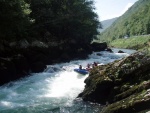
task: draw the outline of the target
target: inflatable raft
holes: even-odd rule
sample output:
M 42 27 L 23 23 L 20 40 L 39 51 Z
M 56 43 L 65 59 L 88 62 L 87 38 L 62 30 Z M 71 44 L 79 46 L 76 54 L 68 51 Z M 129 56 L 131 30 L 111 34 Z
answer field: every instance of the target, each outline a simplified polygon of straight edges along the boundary
M 74 71 L 80 74 L 84 75 L 88 74 L 88 71 L 85 69 L 74 69 Z

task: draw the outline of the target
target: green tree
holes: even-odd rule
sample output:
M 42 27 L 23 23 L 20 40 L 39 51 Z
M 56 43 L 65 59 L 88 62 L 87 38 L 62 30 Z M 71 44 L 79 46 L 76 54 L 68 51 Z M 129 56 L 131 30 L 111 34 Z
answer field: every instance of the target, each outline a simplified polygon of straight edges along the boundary
M 14 40 L 18 40 L 24 37 L 26 37 L 24 36 L 28 34 L 27 33 L 26 31 L 29 24 L 29 20 L 28 16 L 29 12 L 30 14 L 29 5 L 22 0 L 1 0 L 0 3 L 0 36 L 2 40 L 6 40 L 9 41 Z
M 75 40 L 78 43 L 84 42 L 85 43 L 90 43 L 93 37 L 93 36 L 98 34 L 97 29 L 100 25 L 97 15 L 93 11 L 94 7 L 93 6 L 93 1 L 85 0 L 32 0 L 31 3 L 31 8 L 32 12 L 31 14 L 31 18 L 35 19 L 35 24 L 34 22 L 33 27 L 35 32 L 38 31 L 38 34 L 36 34 L 39 38 L 39 39 L 43 40 L 44 37 L 42 36 L 45 36 L 46 32 L 49 32 L 50 36 L 49 39 L 53 38 L 57 41 L 65 40 L 66 41 L 69 43 L 71 40 Z

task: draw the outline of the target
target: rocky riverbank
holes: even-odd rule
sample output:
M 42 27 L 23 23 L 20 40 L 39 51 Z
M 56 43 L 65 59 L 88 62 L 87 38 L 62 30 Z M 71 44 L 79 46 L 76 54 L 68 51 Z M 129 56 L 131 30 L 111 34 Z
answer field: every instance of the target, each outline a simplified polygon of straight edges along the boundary
M 100 43 L 102 44 L 96 43 L 91 44 L 93 45 L 85 45 L 85 47 L 83 48 L 79 48 L 76 43 L 75 45 L 74 43 L 68 44 L 56 43 L 58 44 L 46 44 L 42 42 L 36 41 L 29 43 L 25 40 L 17 42 L 15 42 L 7 43 L 9 42 L 1 43 L 0 44 L 0 85 L 2 85 L 8 82 L 19 79 L 19 78 L 27 76 L 31 73 L 33 72 L 34 73 L 42 72 L 46 67 L 46 65 L 55 64 L 53 63 L 67 62 L 74 59 L 83 59 L 87 57 L 92 51 L 101 51 L 106 49 L 107 48 L 107 44 L 105 43 Z
M 99 103 L 105 106 L 101 113 L 132 113 L 137 112 L 146 111 L 150 110 L 150 68 L 149 70 L 150 64 L 150 57 L 145 55 L 144 53 L 138 52 L 127 57 L 109 64 L 95 67 L 90 73 L 88 78 L 85 81 L 86 85 L 84 91 L 78 96 L 83 98 L 83 100 L 88 101 Z

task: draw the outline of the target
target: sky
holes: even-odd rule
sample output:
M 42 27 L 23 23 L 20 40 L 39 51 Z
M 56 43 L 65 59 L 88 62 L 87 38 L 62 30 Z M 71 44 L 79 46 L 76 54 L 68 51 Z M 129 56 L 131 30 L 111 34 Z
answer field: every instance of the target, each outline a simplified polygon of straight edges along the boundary
M 116 17 L 119 17 L 120 16 L 127 11 L 129 7 L 130 7 L 137 1 L 139 0 L 94 0 L 95 2 L 95 6 L 96 10 L 95 11 L 98 15 L 99 16 L 99 20 L 101 21 L 109 19 Z

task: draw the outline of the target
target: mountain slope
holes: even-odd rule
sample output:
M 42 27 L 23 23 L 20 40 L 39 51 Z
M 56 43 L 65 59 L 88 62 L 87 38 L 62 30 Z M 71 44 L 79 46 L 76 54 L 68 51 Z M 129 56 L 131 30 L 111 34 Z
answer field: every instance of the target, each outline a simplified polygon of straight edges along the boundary
M 130 8 L 129 8 L 127 12 L 120 17 L 108 28 L 100 35 L 98 37 L 99 41 L 105 41 L 109 43 L 110 42 L 113 40 L 120 38 L 124 38 L 126 36 L 132 36 L 139 35 L 150 34 L 150 0 L 139 0 Z
M 102 32 L 113 24 L 113 23 L 118 17 L 110 19 L 102 21 L 101 20 L 102 28 L 101 30 L 100 28 L 100 34 Z

